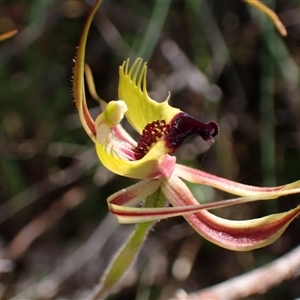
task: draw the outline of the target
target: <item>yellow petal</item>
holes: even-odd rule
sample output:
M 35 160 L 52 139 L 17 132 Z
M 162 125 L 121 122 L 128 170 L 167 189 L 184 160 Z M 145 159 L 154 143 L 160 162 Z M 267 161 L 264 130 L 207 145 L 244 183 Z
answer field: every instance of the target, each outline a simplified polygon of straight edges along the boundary
M 147 92 L 146 83 L 146 78 L 147 68 L 146 63 L 143 63 L 142 59 L 138 58 L 129 70 L 129 59 L 122 64 L 119 69 L 119 98 L 127 103 L 128 110 L 125 115 L 132 126 L 141 134 L 145 126 L 150 123 L 157 120 L 165 120 L 168 124 L 175 115 L 179 113 L 179 109 L 171 107 L 168 102 L 170 94 L 163 103 L 159 103 L 150 98 Z
M 171 156 L 167 154 L 162 155 L 162 153 L 165 153 L 165 146 L 164 141 L 161 141 L 156 144 L 150 150 L 142 159 L 138 160 L 129 161 L 122 157 L 120 152 L 115 151 L 113 147 L 106 146 L 96 143 L 96 150 L 99 158 L 102 163 L 106 168 L 115 173 L 123 176 L 132 178 L 141 179 L 145 179 L 150 178 L 154 179 L 161 178 L 169 178 L 173 172 L 175 167 L 176 158 Z
M 176 165 L 174 172 L 177 176 L 192 183 L 207 185 L 227 192 L 235 195 L 244 196 L 255 196 L 259 199 L 272 199 L 292 194 L 300 193 L 300 180 L 294 182 L 289 184 L 279 186 L 271 187 L 261 187 L 243 184 L 224 178 L 195 169 L 185 166 L 177 164 Z
M 192 214 L 182 215 L 198 233 L 208 240 L 222 247 L 237 251 L 246 251 L 263 247 L 269 245 L 279 238 L 288 226 L 300 213 L 300 206 L 297 206 L 296 208 L 287 212 L 275 214 L 260 218 L 249 220 L 238 221 L 221 218 L 212 214 L 205 209 Z M 174 175 L 167 181 L 163 181 L 162 189 L 168 201 L 175 207 L 185 207 L 197 205 L 198 201 L 194 197 L 185 184 L 178 177 Z M 206 205 L 200 205 L 204 209 Z
M 300 206 L 287 212 L 275 214 L 260 218 L 249 220 L 238 221 L 221 218 L 210 213 L 206 210 L 252 201 L 257 197 L 253 196 L 232 199 L 200 205 L 189 190 L 182 180 L 174 174 L 170 179 L 158 181 L 154 180 L 150 181 L 143 181 L 113 195 L 108 199 L 109 209 L 115 216 L 119 223 L 129 224 L 153 221 L 178 216 L 183 216 L 198 233 L 211 242 L 227 249 L 238 251 L 246 251 L 264 247 L 272 243 L 280 237 L 288 226 L 300 213 Z M 161 190 L 166 198 L 174 207 L 157 207 L 149 208 L 131 207 L 143 199 L 151 192 L 159 187 L 160 184 Z
M 283 233 L 288 226 L 300 213 L 300 205 L 294 209 L 287 212 L 274 214 L 260 218 L 249 220 L 238 221 L 228 220 L 216 216 L 205 210 L 197 213 L 184 216 L 185 218 L 195 230 L 205 238 L 215 244 L 228 249 L 238 251 L 247 251 L 264 247 L 276 241 Z
M 127 206 L 137 206 L 138 204 L 146 199 L 157 191 L 161 183 L 161 181 L 160 180 L 156 180 L 148 179 L 149 180 L 144 180 L 140 181 L 137 183 L 123 189 L 115 193 L 108 197 L 107 202 L 109 207 L 115 206 L 118 207 L 126 205 Z

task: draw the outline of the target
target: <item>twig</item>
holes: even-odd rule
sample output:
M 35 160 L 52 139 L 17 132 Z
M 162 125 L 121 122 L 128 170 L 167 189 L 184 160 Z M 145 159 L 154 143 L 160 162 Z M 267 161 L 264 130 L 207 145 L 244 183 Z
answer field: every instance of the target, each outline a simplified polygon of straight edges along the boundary
M 4 257 L 9 259 L 16 260 L 20 259 L 34 241 L 48 230 L 57 223 L 59 219 L 61 219 L 68 210 L 72 209 L 78 205 L 84 198 L 84 193 L 81 189 L 77 188 L 73 188 L 66 192 L 62 198 L 56 201 L 45 211 L 21 229 L 11 242 L 2 252 L 4 253 Z
M 33 299 L 50 298 L 55 296 L 60 285 L 84 265 L 99 253 L 109 238 L 117 229 L 118 225 L 110 214 L 108 214 L 98 227 L 85 243 L 80 246 L 75 252 L 67 256 L 52 273 L 45 277 L 42 281 L 31 286 L 14 297 L 10 300 L 23 299 Z
M 76 160 L 74 164 L 64 170 L 61 170 L 51 175 L 37 183 L 26 189 L 6 202 L 0 206 L 0 224 L 6 220 L 27 206 L 31 204 L 40 198 L 60 188 L 76 181 L 95 165 L 96 160 L 94 158 L 93 154 L 94 149 L 90 149 L 76 156 Z
M 247 273 L 228 280 L 224 282 L 208 288 L 189 294 L 184 297 L 185 300 L 194 299 L 225 299 L 240 299 L 251 295 L 264 293 L 273 287 L 288 279 L 294 278 L 300 275 L 300 246 L 298 246 L 288 253 L 272 262 L 262 267 L 256 269 Z M 176 298 L 180 300 L 180 297 Z

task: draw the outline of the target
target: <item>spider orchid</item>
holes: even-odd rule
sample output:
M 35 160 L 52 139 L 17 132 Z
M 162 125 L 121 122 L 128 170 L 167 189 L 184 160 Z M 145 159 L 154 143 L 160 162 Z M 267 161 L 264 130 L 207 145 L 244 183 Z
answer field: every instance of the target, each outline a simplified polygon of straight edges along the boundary
M 112 195 L 107 199 L 109 209 L 116 217 L 120 223 L 140 223 L 178 216 L 183 216 L 198 233 L 211 242 L 228 249 L 243 251 L 259 248 L 274 242 L 284 231 L 291 221 L 300 214 L 300 206 L 287 212 L 269 215 L 258 219 L 239 221 L 223 219 L 213 214 L 208 210 L 259 200 L 268 200 L 300 192 L 300 181 L 285 185 L 274 187 L 258 187 L 242 184 L 176 163 L 176 157 L 172 155 L 188 135 L 197 134 L 206 141 L 213 141 L 215 136 L 219 133 L 219 128 L 216 122 L 204 123 L 169 105 L 170 94 L 163 103 L 159 103 L 150 98 L 147 92 L 146 80 L 147 66 L 139 57 L 131 66 L 129 59 L 122 64 L 119 69 L 119 83 L 118 92 L 119 100 L 107 103 L 99 100 L 103 111 L 94 121 L 90 115 L 87 107 L 85 95 L 84 76 L 85 67 L 84 62 L 86 41 L 90 25 L 97 9 L 101 1 L 97 1 L 90 14 L 81 37 L 75 64 L 73 86 L 74 95 L 81 122 L 85 130 L 94 143 L 99 159 L 104 166 L 116 174 L 142 180 L 137 183 L 119 191 Z M 182 179 L 195 184 L 207 185 L 237 196 L 231 199 L 200 205 Z M 148 197 L 159 191 L 162 196 L 163 205 L 152 207 L 137 207 L 140 202 L 147 201 Z M 126 132 L 120 123 L 124 117 L 141 136 L 137 142 Z M 95 88 L 89 79 L 90 91 L 95 94 Z M 86 68 L 87 76 L 91 72 Z

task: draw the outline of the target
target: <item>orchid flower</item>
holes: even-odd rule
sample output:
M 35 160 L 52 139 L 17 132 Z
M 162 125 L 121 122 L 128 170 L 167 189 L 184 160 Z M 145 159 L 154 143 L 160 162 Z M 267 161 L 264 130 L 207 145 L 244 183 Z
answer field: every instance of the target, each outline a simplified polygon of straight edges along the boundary
M 185 138 L 191 135 L 198 135 L 205 141 L 213 141 L 219 132 L 219 126 L 213 121 L 206 123 L 199 121 L 177 108 L 172 107 L 169 103 L 170 93 L 164 102 L 159 103 L 149 97 L 146 83 L 147 66 L 140 57 L 132 65 L 128 59 L 119 67 L 119 75 L 118 100 L 106 103 L 100 99 L 102 112 L 94 121 L 90 115 L 86 102 L 84 79 L 84 62 L 86 41 L 90 25 L 94 15 L 101 1 L 97 1 L 89 16 L 80 41 L 75 64 L 73 85 L 74 95 L 81 122 L 85 130 L 94 143 L 99 159 L 104 166 L 116 174 L 141 180 L 139 182 L 115 193 L 107 199 L 109 209 L 115 216 L 120 223 L 139 223 L 153 221 L 182 215 L 194 229 L 202 236 L 213 243 L 228 249 L 239 251 L 244 251 L 263 247 L 275 241 L 284 231 L 290 223 L 294 219 L 300 214 L 300 206 L 286 212 L 269 215 L 261 218 L 239 221 L 223 219 L 208 211 L 212 209 L 260 200 L 270 200 L 283 196 L 300 192 L 300 181 L 276 187 L 257 187 L 236 182 L 176 163 L 175 151 L 181 145 Z M 200 205 L 183 180 L 196 184 L 207 185 L 217 189 L 225 191 L 236 196 L 231 199 Z M 142 207 L 136 207 L 143 201 L 147 201 L 151 195 L 158 192 L 161 194 L 162 203 L 150 207 L 146 204 Z M 125 118 L 140 135 L 139 141 L 135 141 L 122 126 L 121 121 Z M 95 89 L 89 78 L 90 89 L 95 95 Z M 88 79 L 90 70 L 86 68 Z

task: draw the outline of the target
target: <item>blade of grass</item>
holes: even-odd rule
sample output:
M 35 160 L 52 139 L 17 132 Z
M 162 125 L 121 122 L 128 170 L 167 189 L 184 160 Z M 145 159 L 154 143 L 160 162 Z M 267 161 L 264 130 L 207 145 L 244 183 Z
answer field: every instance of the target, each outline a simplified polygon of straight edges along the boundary
M 172 1 L 168 0 L 163 1 L 159 0 L 156 0 L 154 8 L 148 24 L 148 26 L 145 32 L 144 37 L 137 53 L 138 56 L 143 57 L 144 61 L 149 61 L 156 46 L 159 38 L 161 34 L 162 28 L 166 19 Z
M 267 19 L 265 15 L 259 15 L 259 23 L 262 34 L 261 35 L 260 64 L 261 69 L 260 86 L 260 113 L 261 135 L 261 155 L 262 177 L 263 185 L 270 186 L 276 185 L 276 173 L 275 166 L 276 168 L 275 153 L 275 141 L 274 96 L 274 62 L 267 49 L 267 45 L 273 45 L 275 34 L 273 25 Z

